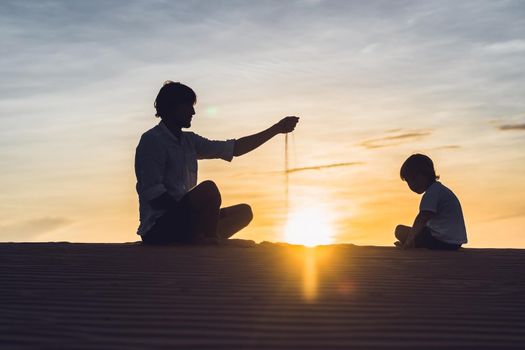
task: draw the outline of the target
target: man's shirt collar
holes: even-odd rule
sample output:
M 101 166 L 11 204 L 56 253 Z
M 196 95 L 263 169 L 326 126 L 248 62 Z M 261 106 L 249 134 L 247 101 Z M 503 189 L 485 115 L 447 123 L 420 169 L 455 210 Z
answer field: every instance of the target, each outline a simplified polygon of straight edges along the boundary
M 164 133 L 175 142 L 178 144 L 180 144 L 182 138 L 183 137 L 179 138 L 172 133 L 164 122 L 164 121 L 161 120 L 158 125 L 159 127 L 163 132 Z M 182 133 L 181 131 L 181 135 L 182 137 Z

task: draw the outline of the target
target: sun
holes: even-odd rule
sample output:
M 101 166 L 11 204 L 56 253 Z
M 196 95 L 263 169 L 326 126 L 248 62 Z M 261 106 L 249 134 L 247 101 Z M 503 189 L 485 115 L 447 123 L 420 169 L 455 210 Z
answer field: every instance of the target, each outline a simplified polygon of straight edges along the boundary
M 310 207 L 308 208 L 302 208 L 291 212 L 288 217 L 285 228 L 285 241 L 292 244 L 299 244 L 311 247 L 319 245 L 324 245 L 333 243 L 333 231 L 327 210 L 322 207 Z

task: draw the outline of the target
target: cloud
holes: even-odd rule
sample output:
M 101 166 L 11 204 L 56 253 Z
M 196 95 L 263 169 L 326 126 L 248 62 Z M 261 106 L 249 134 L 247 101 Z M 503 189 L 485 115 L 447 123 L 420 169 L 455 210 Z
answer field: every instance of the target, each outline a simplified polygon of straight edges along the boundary
M 339 167 L 344 167 L 361 165 L 366 163 L 357 161 L 355 162 L 347 162 L 327 164 L 320 165 L 314 166 L 298 167 L 289 169 L 286 171 L 281 170 L 258 173 L 250 173 L 250 176 L 262 175 L 271 174 L 279 174 L 294 173 L 313 170 L 320 170 Z M 243 173 L 242 176 L 246 176 L 246 173 Z
M 359 145 L 366 148 L 371 149 L 396 146 L 403 143 L 407 142 L 421 139 L 427 137 L 433 132 L 429 130 L 415 130 L 411 131 L 402 133 L 398 133 L 394 135 L 390 135 L 378 138 L 371 139 L 363 141 Z
M 516 124 L 506 124 L 498 126 L 498 129 L 503 131 L 514 130 L 525 130 L 525 123 L 520 123 Z
M 525 40 L 510 40 L 508 41 L 498 42 L 487 45 L 483 48 L 488 52 L 492 53 L 503 54 L 518 53 L 525 52 Z
M 443 145 L 445 146 L 440 146 L 433 149 L 437 150 L 450 150 L 463 148 L 459 145 Z
M 72 220 L 62 217 L 43 217 L 1 225 L 0 226 L 0 241 L 20 241 L 37 238 L 39 235 L 53 231 L 65 226 L 71 224 Z
M 347 162 L 343 163 L 338 163 L 323 165 L 315 166 L 303 167 L 288 169 L 287 173 L 291 173 L 304 171 L 313 170 L 320 170 L 329 168 L 342 167 L 358 165 L 365 164 L 362 162 Z
M 498 215 L 491 216 L 487 217 L 480 221 L 486 222 L 497 221 L 509 219 L 524 217 L 525 215 L 525 208 L 520 208 L 516 210 L 511 212 L 510 212 Z

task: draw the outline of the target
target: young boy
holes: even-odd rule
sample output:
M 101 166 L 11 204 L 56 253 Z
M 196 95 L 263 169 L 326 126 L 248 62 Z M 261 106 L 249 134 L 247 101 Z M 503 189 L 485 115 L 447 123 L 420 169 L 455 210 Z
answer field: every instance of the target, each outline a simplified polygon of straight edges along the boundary
M 429 157 L 421 154 L 414 154 L 407 159 L 402 166 L 400 172 L 401 179 L 406 182 L 412 191 L 419 194 L 423 193 L 418 214 L 415 219 L 412 227 L 397 225 L 395 232 L 395 236 L 399 241 L 394 244 L 405 249 L 410 248 L 424 248 L 442 250 L 458 250 L 462 244 L 467 243 L 466 230 L 460 202 L 453 192 L 437 180 L 440 177 L 436 175 L 433 162 Z
M 221 194 L 213 181 L 205 181 L 197 185 L 197 160 L 219 158 L 229 161 L 235 156 L 240 156 L 255 149 L 276 135 L 293 131 L 299 119 L 295 117 L 287 117 L 262 132 L 235 140 L 219 141 L 212 141 L 191 132 L 183 132 L 181 128 L 190 128 L 197 96 L 192 89 L 178 82 L 167 81 L 160 90 L 155 100 L 156 116 L 161 118 L 161 122 L 143 134 L 136 149 L 135 170 L 137 181 L 136 188 L 139 197 L 140 217 L 140 225 L 137 232 L 145 244 L 190 243 L 217 243 L 228 238 L 249 224 L 253 217 L 250 205 L 244 204 L 221 208 Z

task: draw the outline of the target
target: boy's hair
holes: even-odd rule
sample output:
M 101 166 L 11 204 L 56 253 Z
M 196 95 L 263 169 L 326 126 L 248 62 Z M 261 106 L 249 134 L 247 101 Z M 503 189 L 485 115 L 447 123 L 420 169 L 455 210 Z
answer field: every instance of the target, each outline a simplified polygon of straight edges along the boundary
M 185 104 L 189 104 L 194 105 L 197 99 L 195 92 L 189 87 L 179 82 L 174 82 L 167 80 L 164 84 L 160 90 L 155 100 L 154 105 L 156 112 L 156 117 L 161 117 L 165 116 L 175 107 L 179 105 Z
M 404 162 L 400 170 L 400 176 L 403 181 L 406 181 L 407 178 L 413 178 L 416 173 L 422 174 L 426 176 L 430 179 L 435 180 L 439 179 L 439 175 L 436 175 L 433 162 L 428 156 L 421 154 L 413 154 Z

